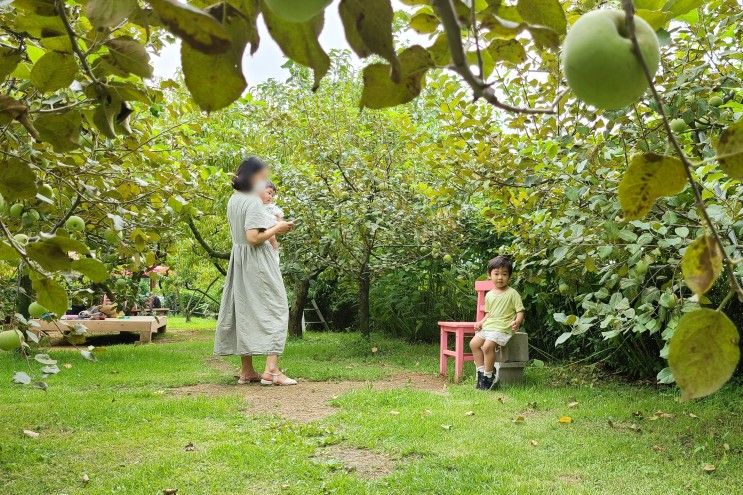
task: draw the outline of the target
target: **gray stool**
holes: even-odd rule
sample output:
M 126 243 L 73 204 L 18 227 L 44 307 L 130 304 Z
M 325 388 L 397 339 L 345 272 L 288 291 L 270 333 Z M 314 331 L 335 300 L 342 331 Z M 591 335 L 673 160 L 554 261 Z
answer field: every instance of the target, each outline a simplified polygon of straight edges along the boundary
M 495 360 L 499 365 L 499 384 L 506 386 L 523 382 L 524 377 L 523 372 L 526 363 L 529 359 L 528 346 L 528 335 L 523 332 L 516 332 L 509 341 L 507 345 L 497 352 L 496 351 Z

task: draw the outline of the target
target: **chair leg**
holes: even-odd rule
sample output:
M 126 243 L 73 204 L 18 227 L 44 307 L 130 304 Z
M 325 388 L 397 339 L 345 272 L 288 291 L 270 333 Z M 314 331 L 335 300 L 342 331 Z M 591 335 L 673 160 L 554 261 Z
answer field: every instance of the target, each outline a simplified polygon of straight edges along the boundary
M 460 330 L 458 330 L 455 335 L 455 382 L 459 382 L 461 379 L 463 374 L 464 358 L 464 333 Z
M 447 376 L 447 355 L 444 354 L 444 352 L 448 347 L 448 334 L 442 327 L 440 330 L 440 375 Z

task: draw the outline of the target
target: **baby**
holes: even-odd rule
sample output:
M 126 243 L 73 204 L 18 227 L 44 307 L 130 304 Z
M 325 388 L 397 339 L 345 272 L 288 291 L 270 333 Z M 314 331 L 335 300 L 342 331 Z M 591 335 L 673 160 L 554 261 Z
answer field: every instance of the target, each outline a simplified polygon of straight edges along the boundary
M 260 197 L 268 212 L 276 221 L 280 221 L 284 219 L 284 213 L 282 209 L 274 203 L 274 200 L 276 195 L 277 189 L 274 183 L 270 181 L 266 181 L 265 189 L 261 192 Z M 278 243 L 275 237 L 272 237 L 269 241 L 271 245 L 274 249 L 278 249 Z

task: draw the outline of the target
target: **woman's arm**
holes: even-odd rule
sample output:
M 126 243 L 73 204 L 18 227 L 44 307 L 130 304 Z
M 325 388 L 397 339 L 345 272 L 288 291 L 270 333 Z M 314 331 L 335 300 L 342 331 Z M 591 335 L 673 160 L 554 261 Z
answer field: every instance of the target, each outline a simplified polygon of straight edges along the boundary
M 280 221 L 273 226 L 267 229 L 261 231 L 257 229 L 250 229 L 246 231 L 246 239 L 248 243 L 254 246 L 258 246 L 268 240 L 272 237 L 283 234 L 291 230 L 295 225 L 291 222 Z

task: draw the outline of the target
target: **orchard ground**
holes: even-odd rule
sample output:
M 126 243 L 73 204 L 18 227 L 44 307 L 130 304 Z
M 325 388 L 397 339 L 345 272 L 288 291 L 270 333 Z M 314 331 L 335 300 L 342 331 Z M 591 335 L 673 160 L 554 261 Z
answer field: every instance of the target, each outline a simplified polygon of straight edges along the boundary
M 437 377 L 437 349 L 430 345 L 413 345 L 374 334 L 369 342 L 354 334 L 313 334 L 288 343 L 283 365 L 302 382 L 296 387 L 233 386 L 237 360 L 211 357 L 213 320 L 195 320 L 188 324 L 174 317 L 169 332 L 150 345 L 109 345 L 97 363 L 88 362 L 72 350 L 54 349 L 50 353 L 69 368 L 50 378 L 47 392 L 3 382 L 0 386 L 0 493 L 11 495 L 54 494 L 154 494 L 177 488 L 179 494 L 447 493 L 590 494 L 726 494 L 743 492 L 743 398 L 730 386 L 702 401 L 679 403 L 675 389 L 624 383 L 597 375 L 592 368 L 560 367 L 528 368 L 526 385 L 487 393 L 473 390 L 471 374 L 463 384 L 450 384 Z M 0 377 L 27 368 L 23 360 L 6 352 L 0 355 Z M 24 429 L 39 433 L 35 439 L 24 433 Z

